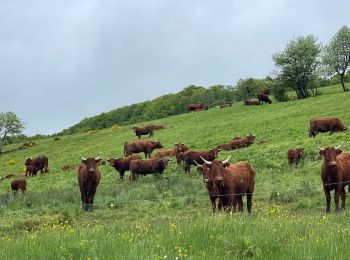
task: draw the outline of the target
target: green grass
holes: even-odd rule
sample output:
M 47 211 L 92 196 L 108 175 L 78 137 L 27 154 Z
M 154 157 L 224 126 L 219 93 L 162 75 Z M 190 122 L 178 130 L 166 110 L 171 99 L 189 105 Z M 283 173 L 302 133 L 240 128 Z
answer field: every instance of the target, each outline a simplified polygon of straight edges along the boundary
M 339 214 L 324 215 L 325 202 L 319 173 L 321 162 L 318 152 L 311 141 L 315 141 L 320 146 L 343 144 L 343 150 L 350 151 L 349 133 L 321 134 L 311 140 L 308 136 L 309 120 L 314 117 L 337 116 L 349 127 L 350 123 L 349 105 L 350 98 L 348 93 L 342 93 L 338 85 L 321 89 L 322 95 L 312 98 L 256 107 L 247 107 L 240 103 L 225 109 L 214 108 L 206 111 L 175 116 L 151 122 L 165 125 L 167 129 L 156 131 L 154 137 L 160 140 L 166 149 L 171 149 L 176 142 L 183 142 L 193 149 L 213 148 L 237 135 L 244 136 L 251 133 L 256 134 L 256 141 L 251 147 L 219 154 L 223 158 L 231 154 L 231 162 L 248 160 L 257 171 L 252 217 L 245 214 L 228 215 L 222 214 L 212 215 L 210 202 L 201 176 L 192 168 L 189 176 L 173 160 L 163 176 L 147 176 L 134 183 L 128 182 L 128 173 L 123 181 L 119 179 L 116 171 L 108 166 L 99 166 L 102 176 L 95 199 L 95 210 L 91 213 L 85 213 L 81 209 L 76 170 L 62 172 L 61 166 L 80 164 L 80 156 L 95 156 L 101 151 L 104 159 L 123 155 L 123 142 L 136 139 L 130 126 L 113 131 L 109 129 L 99 131 L 93 135 L 86 133 L 64 136 L 58 141 L 49 138 L 36 141 L 36 145 L 30 148 L 0 155 L 0 176 L 21 172 L 25 158 L 44 154 L 48 156 L 50 173 L 27 178 L 27 193 L 13 197 L 10 191 L 10 179 L 0 180 L 0 259 L 38 258 L 44 259 L 72 258 L 125 259 L 165 259 L 186 258 L 195 259 L 256 258 L 293 259 L 310 258 L 314 259 L 345 258 L 348 254 L 349 229 L 346 224 L 350 219 L 348 210 Z M 305 148 L 306 156 L 301 165 L 292 167 L 288 165 L 286 155 L 288 149 L 298 146 Z M 4 148 L 10 150 L 21 145 L 13 144 Z M 17 162 L 11 166 L 6 164 L 11 158 Z

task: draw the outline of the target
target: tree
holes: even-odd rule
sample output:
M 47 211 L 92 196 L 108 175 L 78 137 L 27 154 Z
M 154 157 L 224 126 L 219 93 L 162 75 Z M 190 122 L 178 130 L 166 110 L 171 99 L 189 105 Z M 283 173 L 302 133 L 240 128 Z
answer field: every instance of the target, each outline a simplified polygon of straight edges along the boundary
M 3 148 L 4 142 L 7 136 L 12 135 L 21 134 L 24 129 L 24 122 L 20 119 L 19 119 L 15 113 L 10 111 L 10 112 L 3 113 L 5 112 L 0 112 L 0 152 L 1 154 Z
M 317 90 L 312 82 L 316 76 L 315 72 L 320 63 L 319 59 L 319 55 L 321 51 L 321 47 L 314 36 L 311 35 L 307 36 L 301 36 L 287 43 L 285 50 L 280 53 L 273 54 L 273 59 L 276 66 L 279 70 L 279 76 L 285 87 L 290 87 L 295 91 L 299 99 L 306 98 L 311 95 L 310 91 L 315 94 Z
M 235 96 L 236 94 L 236 99 L 240 101 L 249 99 L 255 97 L 257 93 L 269 87 L 266 81 L 261 79 L 248 78 L 246 79 L 239 79 L 236 86 L 236 91 Z
M 348 91 L 345 85 L 345 74 L 348 69 L 350 61 L 350 28 L 345 25 L 333 36 L 328 45 L 325 46 L 324 51 L 323 59 L 323 63 L 326 67 L 326 72 L 330 75 L 338 74 L 340 77 L 340 82 L 344 91 Z

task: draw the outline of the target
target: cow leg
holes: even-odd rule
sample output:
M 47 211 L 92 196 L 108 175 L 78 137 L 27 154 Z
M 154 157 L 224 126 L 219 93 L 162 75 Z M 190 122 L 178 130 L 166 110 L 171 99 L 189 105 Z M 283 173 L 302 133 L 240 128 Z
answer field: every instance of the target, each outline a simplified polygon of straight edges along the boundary
M 123 180 L 124 175 L 125 171 L 123 170 L 122 169 L 119 173 L 120 175 L 120 179 Z
M 341 209 L 345 209 L 345 199 L 346 201 L 345 187 L 343 187 L 340 194 L 341 196 L 342 204 L 341 205 Z
M 329 213 L 330 211 L 330 190 L 325 188 L 324 187 L 324 191 L 326 199 L 326 213 Z
M 210 196 L 210 200 L 212 205 L 213 213 L 217 212 L 216 211 L 216 198 L 214 196 Z
M 252 202 L 252 195 L 253 197 L 252 193 L 248 192 L 250 193 L 247 193 L 247 208 L 248 214 L 251 214 Z
M 218 206 L 218 211 L 221 211 L 223 207 L 223 204 L 221 198 L 218 198 L 218 204 L 217 208 Z
M 339 210 L 339 199 L 341 191 L 341 187 L 340 189 L 339 187 L 335 189 L 334 199 L 335 207 L 335 212 L 338 212 Z
M 243 205 L 242 196 L 237 196 L 238 207 L 238 211 L 242 213 L 243 211 Z
M 186 161 L 185 164 L 185 173 L 190 173 L 190 163 Z

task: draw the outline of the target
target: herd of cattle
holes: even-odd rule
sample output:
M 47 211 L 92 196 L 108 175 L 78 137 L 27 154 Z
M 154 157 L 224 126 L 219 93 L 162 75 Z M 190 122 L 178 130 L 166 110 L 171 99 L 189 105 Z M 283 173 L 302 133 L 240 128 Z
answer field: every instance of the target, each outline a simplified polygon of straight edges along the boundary
M 216 160 L 221 149 L 228 151 L 247 147 L 253 144 L 256 135 L 249 135 L 245 137 L 234 137 L 229 142 L 220 144 L 215 148 L 204 150 L 192 150 L 182 143 L 176 143 L 174 149 L 158 151 L 155 156 L 150 157 L 154 150 L 164 148 L 160 141 L 140 140 L 142 135 L 153 135 L 154 130 L 163 129 L 163 125 L 148 125 L 150 126 L 132 128 L 139 140 L 124 142 L 124 157 L 118 158 L 112 158 L 106 161 L 118 171 L 122 180 L 126 171 L 130 171 L 130 181 L 135 181 L 141 175 L 156 173 L 162 174 L 170 161 L 169 157 L 175 157 L 178 164 L 183 164 L 185 173 L 190 173 L 191 165 L 197 166 L 197 171 L 202 174 L 214 212 L 222 209 L 235 212 L 238 204 L 238 211 L 243 212 L 243 196 L 247 196 L 247 209 L 250 214 L 255 181 L 255 169 L 246 161 L 231 164 L 226 160 Z M 321 177 L 326 198 L 326 212 L 330 212 L 330 190 L 335 190 L 334 200 L 335 204 L 335 210 L 339 211 L 339 195 L 342 200 L 341 208 L 345 208 L 345 186 L 350 185 L 350 153 L 343 153 L 339 146 L 322 148 L 315 144 L 323 157 L 323 163 L 321 169 Z M 81 158 L 82 163 L 78 169 L 78 181 L 80 189 L 83 209 L 90 212 L 93 208 L 93 201 L 101 176 L 97 166 L 103 162 L 100 155 L 97 157 Z M 313 137 L 319 133 L 328 132 L 348 131 L 338 118 L 316 118 L 310 120 L 309 137 Z M 48 159 L 45 155 L 33 159 L 29 158 L 25 161 L 26 169 L 26 176 L 35 176 L 38 171 L 48 172 Z M 303 157 L 304 148 L 288 149 L 287 156 L 289 164 L 298 164 Z M 10 184 L 13 191 L 26 190 L 26 183 L 24 179 L 17 179 Z M 202 104 L 187 105 L 187 112 L 208 108 Z M 144 153 L 145 159 L 141 158 L 137 153 Z

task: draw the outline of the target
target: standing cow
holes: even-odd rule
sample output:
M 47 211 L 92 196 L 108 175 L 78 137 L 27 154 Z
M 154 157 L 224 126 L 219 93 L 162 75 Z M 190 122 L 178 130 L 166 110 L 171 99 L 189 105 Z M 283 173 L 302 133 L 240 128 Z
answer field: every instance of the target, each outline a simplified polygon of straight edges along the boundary
M 304 152 L 304 148 L 299 148 L 295 149 L 289 149 L 287 153 L 288 162 L 291 166 L 293 164 L 298 165 L 303 156 Z
M 138 135 L 138 139 L 140 139 L 142 135 L 148 135 L 149 133 L 149 137 L 153 136 L 153 129 L 145 127 L 132 127 L 132 129 L 135 133 L 137 137 Z
M 129 171 L 129 168 L 131 161 L 136 160 L 140 160 L 141 158 L 140 156 L 136 155 L 132 155 L 124 158 L 112 158 L 108 160 L 107 160 L 110 164 L 110 166 L 115 168 L 119 173 L 120 177 L 120 179 L 123 179 L 125 171 Z
M 125 142 L 124 145 L 124 154 L 126 157 L 131 155 L 134 153 L 138 153 L 142 152 L 144 153 L 146 158 L 151 158 L 151 152 L 152 154 L 153 150 L 163 148 L 162 144 L 157 140 L 155 141 L 142 140 L 138 141 L 133 141 Z
M 265 103 L 264 102 L 269 104 L 273 103 L 272 102 L 268 96 L 267 94 L 262 93 L 258 93 L 257 96 L 258 102 L 261 104 Z
M 340 131 L 346 131 L 349 129 L 343 125 L 339 118 L 315 118 L 310 120 L 309 138 L 310 137 L 315 137 L 318 133 L 323 132 L 330 132 L 330 134 Z
M 216 149 L 200 150 L 189 150 L 183 153 L 182 154 L 182 159 L 185 163 L 185 171 L 186 173 L 190 173 L 190 166 L 192 165 L 196 165 L 196 162 L 200 164 L 203 164 L 203 162 L 202 158 L 206 159 L 207 161 L 211 161 L 217 158 L 218 154 L 221 150 L 222 149 L 214 148 Z
M 98 169 L 97 164 L 101 161 L 100 156 L 95 158 L 91 157 L 87 158 L 81 157 L 81 161 L 82 163 L 79 168 L 78 173 L 78 181 L 81 193 L 82 207 L 85 211 L 93 211 L 93 202 L 97 187 L 99 184 L 101 178 L 100 173 Z
M 249 163 L 244 161 L 233 164 L 228 163 L 229 158 L 224 161 L 220 161 L 216 160 L 210 162 L 202 158 L 205 164 L 207 164 L 210 168 L 210 174 L 214 175 L 215 184 L 219 193 L 222 204 L 227 212 L 235 212 L 238 203 L 238 211 L 243 213 L 243 202 L 242 198 L 245 194 L 247 197 L 247 209 L 249 214 L 251 213 L 252 203 L 252 198 L 254 190 L 255 182 L 255 170 Z
M 156 159 L 136 160 L 131 161 L 130 166 L 131 176 L 131 180 L 134 181 L 138 178 L 139 175 L 144 175 L 156 173 L 162 174 L 167 166 L 169 161 L 171 161 L 167 158 L 156 158 Z
M 22 193 L 26 191 L 26 180 L 24 179 L 16 179 L 11 182 L 11 188 L 14 194 L 19 190 L 21 190 Z
M 322 148 L 316 145 L 319 150 L 320 155 L 323 156 L 323 163 L 321 167 L 321 177 L 326 200 L 326 212 L 329 213 L 330 211 L 330 191 L 335 189 L 334 198 L 335 208 L 335 212 L 339 211 L 339 196 L 342 200 L 341 209 L 345 209 L 345 186 L 350 186 L 350 153 L 343 153 L 341 149 L 341 145 L 334 147 L 330 147 Z
M 44 173 L 48 172 L 48 157 L 44 156 L 39 156 L 39 157 L 32 159 L 34 158 L 27 158 L 25 162 L 25 166 L 27 166 L 31 165 L 37 168 L 38 169 L 37 171 L 41 170 L 41 173 L 46 172 Z

